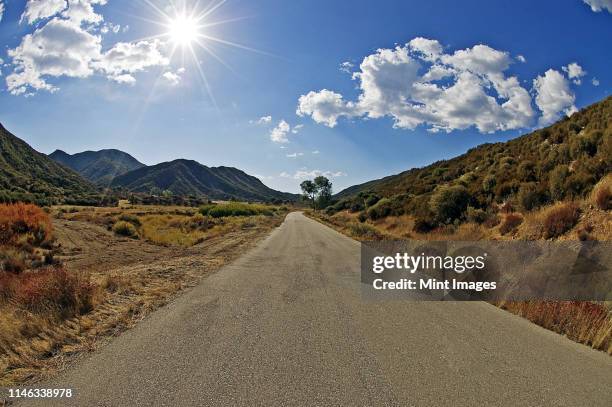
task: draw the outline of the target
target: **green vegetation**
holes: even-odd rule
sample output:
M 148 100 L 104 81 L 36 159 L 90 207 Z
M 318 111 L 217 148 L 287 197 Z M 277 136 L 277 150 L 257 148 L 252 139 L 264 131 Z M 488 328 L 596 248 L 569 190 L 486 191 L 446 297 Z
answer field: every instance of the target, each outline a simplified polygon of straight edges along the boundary
M 328 216 L 340 211 L 359 212 L 359 220 L 376 222 L 389 216 L 409 215 L 415 218 L 415 231 L 423 232 L 447 225 L 458 225 L 466 221 L 494 226 L 498 222 L 497 211 L 512 212 L 514 208 L 526 213 L 557 202 L 582 199 L 589 195 L 598 181 L 612 171 L 612 96 L 566 118 L 551 126 L 507 142 L 481 145 L 454 159 L 441 161 L 420 169 L 415 169 L 346 189 L 335 196 L 335 201 L 324 210 Z M 607 185 L 598 190 L 594 199 L 596 207 L 609 209 L 612 193 Z M 503 227 L 510 232 L 515 226 L 511 216 L 511 222 Z M 559 233 L 552 231 L 546 235 L 554 236 Z
M 250 204 L 235 202 L 229 202 L 231 203 L 217 204 L 212 204 L 206 205 L 200 208 L 200 213 L 206 216 L 210 216 L 213 218 L 232 217 L 264 215 L 267 216 L 272 216 L 278 209 L 275 207 L 258 204 Z

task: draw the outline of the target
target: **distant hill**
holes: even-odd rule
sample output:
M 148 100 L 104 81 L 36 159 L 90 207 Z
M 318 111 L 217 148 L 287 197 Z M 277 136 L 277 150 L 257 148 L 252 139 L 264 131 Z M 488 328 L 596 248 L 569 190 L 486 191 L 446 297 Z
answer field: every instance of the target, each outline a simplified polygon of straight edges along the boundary
M 0 123 L 0 201 L 5 202 L 17 200 L 30 201 L 45 204 L 65 201 L 67 197 L 72 201 L 77 201 L 97 192 L 94 186 L 75 172 L 59 164 L 44 154 L 37 152 L 25 142 L 9 132 Z
M 184 195 L 205 196 L 211 199 L 233 199 L 263 201 L 269 201 L 273 199 L 288 200 L 296 200 L 298 195 L 276 191 L 266 186 L 258 179 L 238 169 L 229 167 L 208 167 L 191 160 L 179 159 L 176 160 L 138 169 L 117 177 L 111 183 L 111 187 L 121 187 L 133 192 L 147 193 L 169 191 L 175 195 Z
M 612 97 L 608 97 L 550 126 L 506 142 L 483 144 L 453 159 L 440 161 L 422 168 L 415 168 L 401 173 L 347 188 L 333 197 L 339 201 L 331 211 L 351 208 L 355 212 L 377 205 L 369 214 L 376 216 L 407 213 L 425 217 L 430 216 L 431 196 L 442 187 L 453 187 L 455 192 L 469 197 L 468 206 L 485 209 L 494 204 L 509 202 L 515 207 L 529 209 L 552 202 L 584 196 L 601 178 L 612 171 Z
M 49 157 L 62 164 L 76 171 L 87 179 L 100 186 L 108 186 L 115 177 L 145 166 L 129 154 L 119 150 L 113 149 L 106 149 L 98 151 L 87 151 L 71 155 L 61 150 L 57 150 L 50 154 Z

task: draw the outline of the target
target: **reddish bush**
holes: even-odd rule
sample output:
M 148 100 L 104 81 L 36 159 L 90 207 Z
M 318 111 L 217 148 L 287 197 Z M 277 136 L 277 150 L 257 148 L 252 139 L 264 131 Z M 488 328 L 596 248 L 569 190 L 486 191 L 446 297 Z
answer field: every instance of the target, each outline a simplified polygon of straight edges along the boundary
M 506 215 L 504 221 L 501 225 L 499 229 L 500 233 L 504 235 L 513 231 L 523 222 L 523 218 L 519 214 L 513 213 L 509 213 L 511 214 Z
M 563 234 L 572 228 L 578 221 L 580 213 L 579 207 L 573 203 L 568 203 L 553 208 L 549 211 L 544 220 L 544 238 L 550 238 L 557 237 Z
M 34 272 L 27 272 L 18 275 L 0 272 L 0 300 L 9 301 L 13 304 L 35 313 L 53 313 L 63 318 L 84 314 L 92 310 L 94 305 L 96 286 L 87 279 L 82 278 L 61 268 L 47 268 Z
M 50 239 L 53 231 L 51 221 L 47 213 L 37 206 L 32 204 L 18 203 L 13 204 L 0 204 L 0 245 L 14 245 L 20 243 L 27 243 L 35 245 L 39 245 Z

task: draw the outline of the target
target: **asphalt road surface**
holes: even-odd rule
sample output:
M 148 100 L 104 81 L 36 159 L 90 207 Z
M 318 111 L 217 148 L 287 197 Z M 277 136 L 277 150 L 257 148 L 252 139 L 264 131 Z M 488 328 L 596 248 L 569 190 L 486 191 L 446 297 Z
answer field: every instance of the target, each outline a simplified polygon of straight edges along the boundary
M 485 303 L 437 302 L 363 302 L 359 285 L 359 243 L 295 212 L 264 241 L 233 264 L 204 279 L 201 284 L 52 381 L 35 387 L 73 388 L 77 396 L 72 400 L 40 401 L 35 405 L 118 406 L 296 405 L 507 406 L 612 406 L 612 358 L 546 330 Z

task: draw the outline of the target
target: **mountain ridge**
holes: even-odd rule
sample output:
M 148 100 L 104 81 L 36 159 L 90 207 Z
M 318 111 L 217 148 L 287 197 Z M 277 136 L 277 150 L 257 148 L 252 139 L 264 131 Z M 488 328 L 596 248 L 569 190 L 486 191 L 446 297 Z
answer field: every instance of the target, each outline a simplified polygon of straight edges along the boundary
M 77 172 L 87 179 L 99 186 L 108 186 L 115 177 L 136 169 L 144 167 L 145 165 L 126 152 L 116 149 L 104 149 L 96 151 L 89 150 L 73 154 L 69 154 L 59 149 L 48 155 L 49 157 Z
M 184 159 L 176 159 L 154 165 L 140 168 L 119 176 L 112 181 L 110 186 L 116 188 L 124 188 L 131 192 L 147 193 L 165 191 L 178 195 L 206 196 L 212 199 L 240 199 L 266 201 L 275 199 L 292 201 L 297 199 L 297 195 L 274 190 L 268 187 L 257 178 L 248 174 L 237 168 L 224 166 L 216 167 L 208 167 L 194 160 Z

